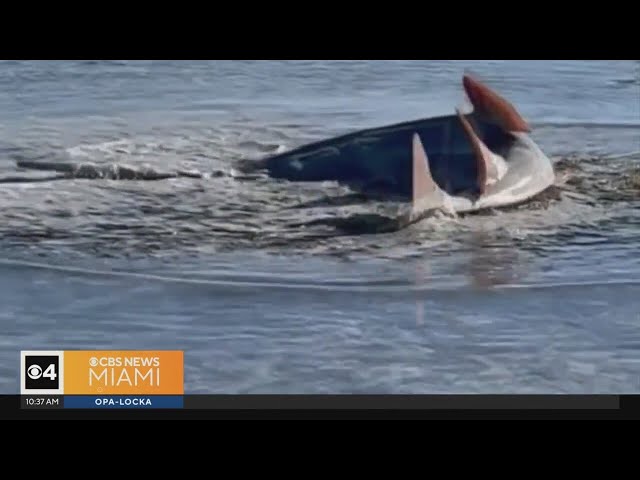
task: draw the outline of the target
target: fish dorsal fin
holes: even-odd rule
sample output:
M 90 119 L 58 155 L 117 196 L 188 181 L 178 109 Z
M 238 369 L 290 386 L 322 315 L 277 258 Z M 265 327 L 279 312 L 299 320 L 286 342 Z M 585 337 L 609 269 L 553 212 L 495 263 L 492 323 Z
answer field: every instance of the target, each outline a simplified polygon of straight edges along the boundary
M 418 133 L 414 133 L 412 141 L 412 167 L 413 171 L 412 198 L 412 207 L 416 212 L 435 208 L 442 208 L 447 196 L 435 181 L 432 176 L 427 155 Z
M 481 194 L 485 193 L 487 187 L 497 181 L 503 176 L 505 168 L 499 158 L 492 152 L 488 148 L 476 133 L 469 121 L 459 109 L 456 109 L 456 112 L 465 132 L 465 133 L 471 144 L 476 160 L 478 174 L 477 181 L 478 187 Z
M 448 194 L 444 192 L 434 180 L 431 173 L 428 158 L 418 133 L 414 133 L 412 143 L 412 163 L 413 177 L 411 210 L 409 216 L 409 222 L 417 221 L 425 216 L 429 211 L 438 210 L 450 213 L 455 215 L 455 210 L 451 203 L 451 199 Z

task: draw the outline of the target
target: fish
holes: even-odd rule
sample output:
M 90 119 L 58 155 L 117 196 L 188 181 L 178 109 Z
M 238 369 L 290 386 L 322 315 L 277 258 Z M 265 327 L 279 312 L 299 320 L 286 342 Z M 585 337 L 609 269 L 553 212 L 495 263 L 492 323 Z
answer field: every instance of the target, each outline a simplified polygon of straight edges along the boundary
M 455 107 L 454 113 L 361 130 L 305 145 L 261 159 L 257 164 L 269 177 L 294 182 L 310 182 L 333 181 L 350 186 L 362 192 L 373 192 L 386 198 L 403 201 L 404 208 L 398 218 L 398 225 L 403 226 L 417 222 L 436 210 L 459 214 L 522 204 L 555 184 L 553 163 L 531 136 L 532 128 L 509 101 L 472 76 L 465 74 L 461 83 L 473 109 L 469 113 Z

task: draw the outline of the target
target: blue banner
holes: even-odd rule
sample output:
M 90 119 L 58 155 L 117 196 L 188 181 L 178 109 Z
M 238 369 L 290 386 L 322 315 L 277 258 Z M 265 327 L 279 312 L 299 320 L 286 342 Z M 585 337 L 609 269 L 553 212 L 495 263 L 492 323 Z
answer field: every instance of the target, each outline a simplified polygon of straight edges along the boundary
M 132 395 L 126 396 L 64 396 L 64 408 L 77 409 L 99 409 L 103 408 L 112 409 L 124 408 L 129 409 L 137 409 L 141 408 L 145 409 L 181 409 L 184 405 L 183 396 L 158 396 L 152 395 L 148 396 Z

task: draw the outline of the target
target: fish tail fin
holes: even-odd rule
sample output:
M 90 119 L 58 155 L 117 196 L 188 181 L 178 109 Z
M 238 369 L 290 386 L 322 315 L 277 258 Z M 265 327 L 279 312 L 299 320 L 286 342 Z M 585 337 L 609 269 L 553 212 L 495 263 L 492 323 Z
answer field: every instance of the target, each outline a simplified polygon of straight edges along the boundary
M 515 132 L 530 132 L 531 128 L 527 122 L 510 102 L 482 83 L 469 74 L 463 75 L 463 85 L 468 98 L 473 105 L 474 109 L 477 113 L 482 115 L 501 125 L 505 130 Z

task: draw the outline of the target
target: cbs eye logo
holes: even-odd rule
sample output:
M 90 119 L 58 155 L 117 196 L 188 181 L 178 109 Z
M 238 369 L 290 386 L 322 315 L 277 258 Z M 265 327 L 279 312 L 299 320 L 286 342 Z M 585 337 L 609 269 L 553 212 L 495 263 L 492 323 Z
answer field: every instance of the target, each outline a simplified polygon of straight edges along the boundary
M 59 356 L 25 356 L 25 388 L 28 390 L 32 389 L 45 390 L 57 390 L 59 387 Z

